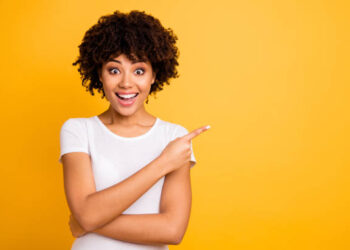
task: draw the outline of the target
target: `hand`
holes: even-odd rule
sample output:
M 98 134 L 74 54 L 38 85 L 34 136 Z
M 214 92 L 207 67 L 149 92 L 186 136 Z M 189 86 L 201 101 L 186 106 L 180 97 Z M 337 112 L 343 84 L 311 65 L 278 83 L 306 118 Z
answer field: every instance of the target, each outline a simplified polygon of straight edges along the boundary
M 70 214 L 70 218 L 69 223 L 70 229 L 72 233 L 73 237 L 80 237 L 86 234 L 87 232 L 83 229 L 75 218 L 71 215 Z
M 209 126 L 203 126 L 181 137 L 179 137 L 168 143 L 168 144 L 164 149 L 159 157 L 161 158 L 167 168 L 167 174 L 179 168 L 191 160 L 191 140 L 203 132 L 209 129 Z

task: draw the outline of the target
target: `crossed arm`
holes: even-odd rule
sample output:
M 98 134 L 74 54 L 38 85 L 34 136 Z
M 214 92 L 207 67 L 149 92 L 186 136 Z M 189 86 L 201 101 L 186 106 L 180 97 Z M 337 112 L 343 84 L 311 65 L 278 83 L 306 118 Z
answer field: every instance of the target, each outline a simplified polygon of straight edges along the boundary
M 86 171 L 85 166 L 88 165 L 89 159 L 85 153 L 69 153 L 62 158 L 64 167 L 65 188 L 67 197 L 68 204 L 72 213 L 81 227 L 87 232 L 94 232 L 105 236 L 124 241 L 143 244 L 176 244 L 180 243 L 186 230 L 189 220 L 191 205 L 190 162 L 185 166 L 179 168 L 165 175 L 160 204 L 160 210 L 158 214 L 136 214 L 130 215 L 121 213 L 146 191 L 152 185 L 164 174 L 154 177 L 160 170 L 156 170 L 163 165 L 161 161 L 156 161 L 140 171 L 130 178 L 116 185 L 96 193 L 94 185 L 91 171 Z M 79 184 L 82 189 L 76 189 L 77 179 Z M 121 201 L 115 204 L 115 200 Z
M 143 244 L 178 244 L 181 242 L 187 227 L 190 215 L 192 193 L 191 195 L 190 172 L 190 163 L 188 165 L 180 168 L 166 175 L 165 178 L 162 191 L 160 207 L 160 213 L 156 214 L 122 214 L 107 224 L 93 231 L 93 232 L 119 240 Z

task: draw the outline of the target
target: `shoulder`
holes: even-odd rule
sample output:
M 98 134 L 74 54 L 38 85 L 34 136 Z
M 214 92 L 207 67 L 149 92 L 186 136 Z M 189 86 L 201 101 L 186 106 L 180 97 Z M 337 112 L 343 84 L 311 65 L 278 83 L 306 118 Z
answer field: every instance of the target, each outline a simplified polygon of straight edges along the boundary
M 88 118 L 79 117 L 77 118 L 70 118 L 64 121 L 61 127 L 61 130 L 76 130 L 81 131 L 81 130 L 86 128 L 86 125 Z
M 86 125 L 86 118 L 70 118 L 65 121 L 61 127 L 60 134 L 59 133 L 60 141 L 60 151 L 59 162 L 63 162 L 61 160 L 62 155 L 72 152 L 84 152 L 89 154 L 88 138 L 87 134 Z
M 159 128 L 163 130 L 171 139 L 174 139 L 180 136 L 182 136 L 188 133 L 188 131 L 185 127 L 180 124 L 174 122 L 162 120 L 158 118 L 159 120 Z
M 89 118 L 81 117 L 78 117 L 74 118 L 68 118 L 68 119 L 64 121 L 62 126 L 68 126 L 73 125 L 77 126 L 81 125 L 85 125 Z

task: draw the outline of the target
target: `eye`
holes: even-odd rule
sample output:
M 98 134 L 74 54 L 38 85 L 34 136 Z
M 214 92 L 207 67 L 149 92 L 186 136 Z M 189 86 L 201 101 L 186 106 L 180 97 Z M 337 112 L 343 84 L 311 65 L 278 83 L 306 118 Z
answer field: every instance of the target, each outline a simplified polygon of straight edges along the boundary
M 120 71 L 116 68 L 112 68 L 108 70 L 110 73 L 115 74 Z
M 144 74 L 145 70 L 143 68 L 140 68 L 136 69 L 135 73 L 136 71 L 136 74 L 140 75 Z

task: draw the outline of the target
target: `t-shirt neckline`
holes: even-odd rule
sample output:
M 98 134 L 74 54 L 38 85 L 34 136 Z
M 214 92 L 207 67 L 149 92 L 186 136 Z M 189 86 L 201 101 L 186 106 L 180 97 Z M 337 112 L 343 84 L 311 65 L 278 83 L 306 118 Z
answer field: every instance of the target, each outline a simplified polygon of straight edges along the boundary
M 145 133 L 141 135 L 134 137 L 126 137 L 120 136 L 111 131 L 99 118 L 97 115 L 95 116 L 92 117 L 97 121 L 97 122 L 107 133 L 120 140 L 131 141 L 141 139 L 147 136 L 152 133 L 153 129 L 154 131 L 156 127 L 157 127 L 159 122 L 159 118 L 157 117 L 156 116 L 156 120 L 151 128 Z

